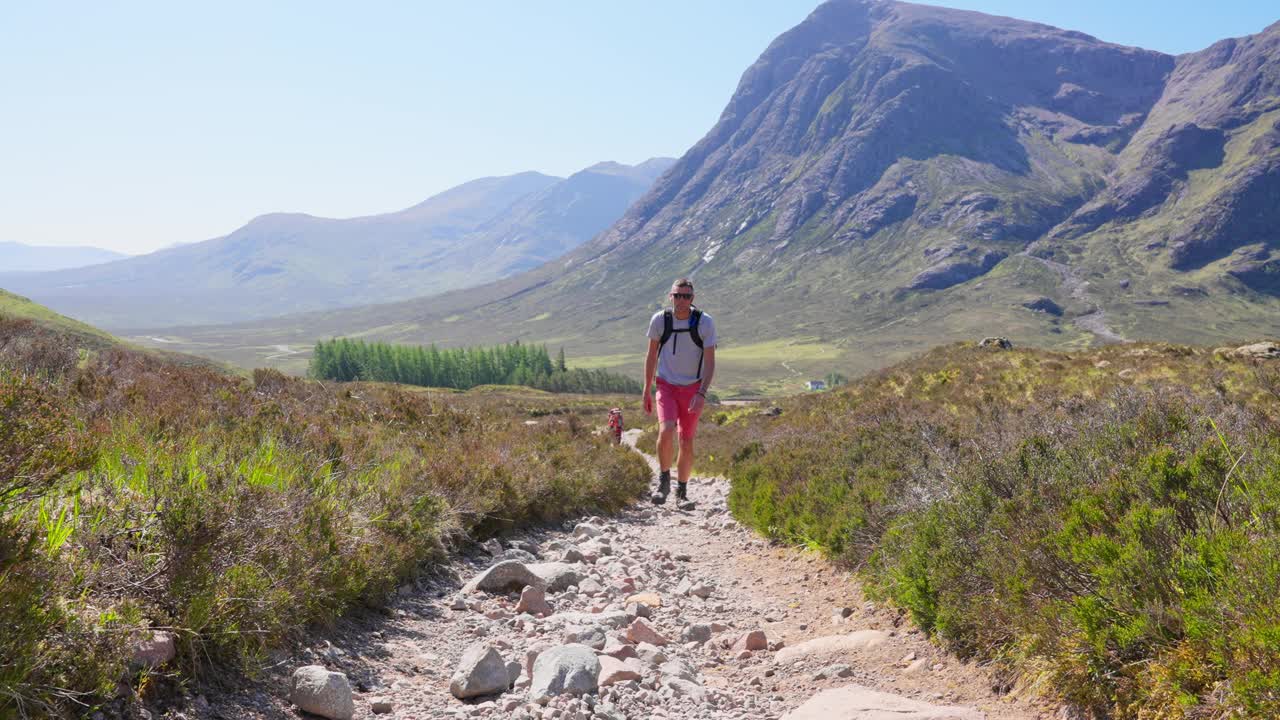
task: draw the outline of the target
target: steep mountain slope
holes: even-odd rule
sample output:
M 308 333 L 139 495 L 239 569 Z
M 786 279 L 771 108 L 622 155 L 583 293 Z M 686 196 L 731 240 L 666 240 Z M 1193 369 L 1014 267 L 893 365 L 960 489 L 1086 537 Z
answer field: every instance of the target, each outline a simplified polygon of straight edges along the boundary
M 1057 248 L 1123 248 L 1130 263 L 1146 271 L 1156 284 L 1178 285 L 1178 294 L 1195 296 L 1242 292 L 1242 287 L 1267 296 L 1280 297 L 1280 23 L 1276 23 L 1256 36 L 1219 41 L 1206 50 L 1180 57 L 1160 100 L 1120 156 L 1106 189 L 1051 234 L 1044 246 L 1045 255 Z
M 1177 58 L 1034 23 L 928 6 L 873 0 L 832 0 L 775 41 L 745 74 L 717 124 L 605 233 L 553 263 L 508 280 L 454 295 L 210 334 L 192 330 L 188 337 L 246 347 L 288 336 L 292 341 L 357 332 L 395 340 L 455 344 L 524 338 L 561 344 L 601 365 L 637 369 L 644 322 L 676 275 L 695 275 L 702 305 L 717 316 L 724 340 L 722 371 L 735 382 L 759 381 L 876 367 L 944 340 L 1001 333 L 1021 342 L 1068 348 L 1125 338 L 1207 342 L 1280 333 L 1280 305 L 1275 286 L 1276 133 L 1280 26 Z
M 27 294 L 61 312 L 110 328 L 236 321 L 311 310 L 389 301 L 441 292 L 494 280 L 555 258 L 609 226 L 651 184 L 655 170 L 670 162 L 659 159 L 634 168 L 615 164 L 591 167 L 566 179 L 531 173 L 472 181 L 396 213 L 347 219 L 329 219 L 300 214 L 265 214 L 223 238 L 177 247 L 105 265 L 53 273 L 0 275 L 0 286 Z
M 80 267 L 126 258 L 125 254 L 99 248 L 83 246 L 72 247 L 52 246 L 36 246 L 11 242 L 0 242 L 0 272 L 35 272 L 56 270 Z

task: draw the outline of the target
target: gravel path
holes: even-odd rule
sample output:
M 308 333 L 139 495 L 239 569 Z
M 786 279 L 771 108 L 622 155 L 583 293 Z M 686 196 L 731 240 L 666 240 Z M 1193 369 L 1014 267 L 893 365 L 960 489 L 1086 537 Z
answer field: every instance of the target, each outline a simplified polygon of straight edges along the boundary
M 280 658 L 257 686 L 191 698 L 183 710 L 164 713 L 166 718 L 272 718 L 301 716 L 288 701 L 289 672 L 313 663 L 346 674 L 354 689 L 355 718 L 556 718 L 560 720 L 686 719 L 903 718 L 1022 720 L 1057 717 L 1053 710 L 1011 693 L 997 694 L 988 672 L 941 653 L 896 613 L 880 610 L 864 600 L 854 579 L 813 553 L 771 545 L 739 526 L 726 511 L 727 482 L 721 479 L 695 479 L 689 493 L 699 506 L 691 512 L 640 505 L 611 518 L 589 518 L 565 530 L 528 532 L 505 538 L 454 562 L 443 578 L 404 588 L 386 612 L 347 620 L 324 640 L 294 657 Z M 504 557 L 526 563 L 565 561 L 551 570 L 573 587 L 545 591 L 551 613 L 543 617 L 516 611 L 520 592 L 464 592 L 461 587 Z M 533 701 L 540 671 L 529 656 L 566 643 L 591 646 L 604 664 L 596 694 L 558 695 L 542 703 Z M 449 689 L 464 653 L 475 645 L 492 647 L 504 662 L 521 665 L 514 689 L 459 701 Z M 854 711 L 865 698 L 903 705 L 882 715 Z

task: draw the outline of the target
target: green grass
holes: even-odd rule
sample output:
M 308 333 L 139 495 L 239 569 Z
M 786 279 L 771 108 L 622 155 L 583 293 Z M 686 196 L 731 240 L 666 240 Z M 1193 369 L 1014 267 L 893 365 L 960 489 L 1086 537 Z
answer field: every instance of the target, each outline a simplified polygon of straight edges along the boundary
M 638 361 L 643 361 L 644 345 L 638 345 L 638 350 L 633 353 L 621 353 L 609 355 L 604 355 L 573 357 L 567 359 L 566 364 L 572 368 L 593 369 L 611 369 L 630 364 L 634 364 Z
M 738 346 L 730 345 L 717 350 L 717 361 L 752 363 L 775 363 L 794 360 L 828 360 L 833 361 L 841 354 L 834 345 L 821 342 L 817 337 L 804 337 L 802 338 L 780 338 L 775 340 L 754 343 Z

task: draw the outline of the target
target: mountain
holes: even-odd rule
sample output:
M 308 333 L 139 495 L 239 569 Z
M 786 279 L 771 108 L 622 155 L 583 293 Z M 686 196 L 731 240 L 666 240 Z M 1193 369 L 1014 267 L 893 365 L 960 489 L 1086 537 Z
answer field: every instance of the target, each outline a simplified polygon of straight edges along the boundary
M 532 172 L 476 180 L 451 189 L 397 213 L 332 220 L 303 214 L 262 215 L 226 236 L 88 268 L 40 274 L 0 274 L 0 287 L 23 293 L 63 313 L 109 328 L 143 328 L 181 324 L 218 323 L 417 297 L 488 282 L 541 264 L 584 242 L 613 223 L 672 160 L 655 159 L 634 167 L 604 162 L 563 179 Z
M 1280 25 L 1182 57 L 1111 44 L 1078 32 L 966 11 L 877 0 L 831 0 L 773 42 L 746 72 L 716 125 L 607 231 L 547 266 L 460 294 L 186 335 L 221 347 L 239 363 L 260 360 L 244 350 L 283 337 L 296 344 L 341 333 L 446 345 L 525 339 L 565 346 L 586 364 L 638 370 L 644 323 L 676 276 L 694 276 L 701 305 L 716 316 L 723 340 L 721 372 L 726 382 L 775 391 L 832 369 L 855 372 L 879 367 L 943 341 L 1003 334 L 1021 343 L 1069 349 L 1122 339 L 1161 339 L 1198 343 L 1280 334 L 1280 233 Z
M 126 258 L 125 254 L 104 249 L 84 246 L 35 246 L 12 242 L 0 242 L 0 272 L 39 272 L 81 267 Z

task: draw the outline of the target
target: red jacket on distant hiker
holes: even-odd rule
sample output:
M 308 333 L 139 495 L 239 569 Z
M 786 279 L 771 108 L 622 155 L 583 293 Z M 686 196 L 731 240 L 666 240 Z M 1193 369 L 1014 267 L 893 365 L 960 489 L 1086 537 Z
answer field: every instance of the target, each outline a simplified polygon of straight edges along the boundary
M 716 327 L 710 315 L 695 307 L 693 282 L 686 277 L 673 282 L 670 293 L 672 307 L 656 313 L 651 318 L 648 330 L 649 346 L 645 362 L 643 404 L 645 413 L 652 416 L 655 398 L 651 395 L 656 371 L 656 399 L 660 432 L 658 443 L 659 483 L 652 499 L 657 504 L 664 504 L 670 488 L 670 470 L 675 452 L 675 438 L 679 439 L 676 495 L 682 506 L 688 504 L 687 487 L 693 463 L 693 441 L 715 370 Z

